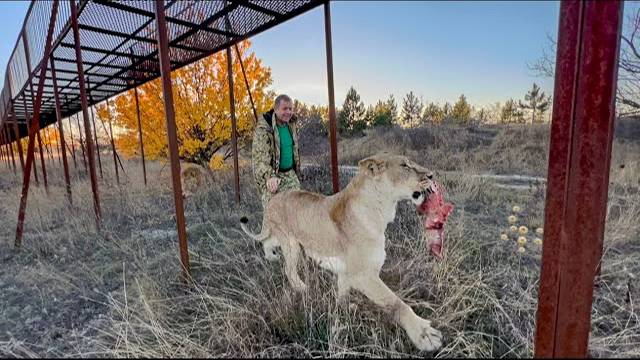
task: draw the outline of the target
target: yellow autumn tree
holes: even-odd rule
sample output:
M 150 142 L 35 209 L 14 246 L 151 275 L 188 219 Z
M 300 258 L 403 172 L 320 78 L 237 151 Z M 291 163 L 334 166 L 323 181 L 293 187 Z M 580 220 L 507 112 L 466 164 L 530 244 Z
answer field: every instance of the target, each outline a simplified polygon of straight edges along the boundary
M 231 121 L 226 51 L 221 51 L 195 63 L 172 72 L 173 93 L 180 158 L 206 166 L 220 167 L 225 159 L 232 156 L 231 143 Z M 168 149 L 161 80 L 157 79 L 138 87 L 138 91 L 145 156 L 151 159 L 168 158 Z M 138 128 L 134 92 L 130 90 L 110 102 L 113 119 L 115 141 L 118 151 L 127 156 L 139 155 Z M 272 82 L 270 68 L 263 65 L 262 61 L 250 50 L 250 42 L 247 40 L 237 44 L 258 116 L 271 108 L 275 93 L 266 89 Z M 250 141 L 255 124 L 255 120 L 237 53 L 232 47 L 234 92 L 239 148 Z M 97 116 L 103 121 L 108 121 L 109 114 L 105 103 L 97 107 Z

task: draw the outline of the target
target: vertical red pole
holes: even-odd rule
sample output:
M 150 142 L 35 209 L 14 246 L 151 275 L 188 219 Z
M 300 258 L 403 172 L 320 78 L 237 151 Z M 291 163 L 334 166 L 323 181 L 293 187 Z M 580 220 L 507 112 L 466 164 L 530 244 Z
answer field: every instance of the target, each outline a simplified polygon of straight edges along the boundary
M 51 51 L 53 30 L 55 25 L 58 8 L 58 0 L 53 0 L 52 5 L 51 14 L 49 22 L 49 26 L 46 39 L 43 60 L 41 67 L 34 107 L 33 119 L 31 119 L 29 126 L 29 137 L 26 162 L 25 167 L 25 171 L 23 175 L 23 183 L 19 209 L 18 214 L 18 222 L 16 231 L 15 246 L 18 249 L 21 245 L 27 201 L 29 186 L 29 182 L 31 167 L 34 161 L 34 136 L 39 127 L 40 111 L 42 103 L 42 96 L 44 88 L 45 77 L 47 69 L 47 59 L 49 58 Z
M 119 177 L 119 173 L 117 159 L 115 145 L 113 136 L 112 123 L 112 116 L 110 107 L 108 98 L 106 101 L 108 115 L 110 138 L 114 162 L 116 178 L 117 179 L 117 183 L 120 184 Z
M 99 192 L 96 176 L 94 145 L 91 137 L 88 112 L 88 106 L 85 82 L 84 72 L 82 64 L 82 55 L 80 45 L 80 40 L 76 0 L 70 0 L 71 16 L 71 23 L 73 32 L 78 78 L 83 117 L 85 136 L 87 147 L 87 153 L 92 191 L 96 224 L 99 229 L 100 227 L 101 211 L 100 207 Z
M 85 174 L 88 170 L 86 156 L 85 145 L 84 147 L 85 142 L 82 133 L 83 129 L 81 127 L 78 114 L 76 114 L 76 121 L 78 129 L 79 135 L 79 141 L 85 170 Z
M 17 144 L 18 153 L 22 171 L 23 171 L 23 174 L 25 169 L 24 170 L 25 165 L 24 160 L 23 150 L 20 136 L 17 121 L 17 119 L 15 115 L 15 108 L 13 102 L 11 102 L 12 111 L 11 114 L 13 118 L 13 127 L 15 140 Z
M 180 246 L 180 256 L 184 280 L 190 279 L 190 272 L 186 226 L 183 203 L 179 158 L 174 106 L 172 93 L 171 74 L 168 41 L 168 34 L 165 17 L 164 3 L 161 1 L 155 1 L 155 8 L 157 27 L 158 50 L 161 72 L 161 77 L 163 88 L 163 95 L 167 125 L 167 130 L 172 176 L 173 192 L 176 211 L 177 228 Z
M 7 167 L 10 168 L 10 164 L 8 160 L 8 154 L 5 153 L 6 147 L 6 142 L 4 132 L 4 127 L 1 134 L 0 132 L 0 159 L 2 159 L 6 164 L 7 162 Z
M 333 68 L 332 47 L 331 22 L 330 7 L 329 0 L 324 3 L 326 52 L 327 58 L 328 93 L 329 101 L 329 132 L 331 156 L 332 181 L 334 194 L 340 191 L 338 167 L 337 148 L 336 114 L 335 111 L 334 88 Z
M 256 109 L 252 95 L 250 85 L 249 85 L 244 66 L 240 52 L 237 43 L 234 46 L 236 51 L 236 55 L 238 58 L 241 68 L 243 76 L 244 81 L 246 86 L 254 117 L 256 125 L 258 121 L 258 116 L 256 110 Z M 228 22 L 228 18 L 227 16 L 227 20 Z
M 93 127 L 93 132 L 96 149 L 99 170 L 101 179 L 103 178 L 103 172 L 101 163 L 101 159 L 99 143 L 97 137 L 97 133 L 95 121 L 95 117 L 94 110 L 95 106 L 91 106 L 91 119 Z M 89 98 L 91 98 L 90 91 L 89 93 Z
M 27 109 L 26 94 L 26 89 L 23 98 L 23 104 L 25 112 L 25 118 L 28 130 L 29 129 L 30 129 L 31 120 Z M 36 164 L 35 162 L 33 165 L 33 174 L 36 184 L 36 186 L 39 186 L 39 182 Z M 36 126 L 38 126 L 36 130 L 37 132 L 39 129 L 39 125 Z
M 32 106 L 35 111 L 35 100 L 32 82 L 32 78 L 33 74 L 31 66 L 31 62 L 29 46 L 29 42 L 24 30 L 22 32 L 23 43 L 25 55 L 26 65 L 29 75 L 29 88 L 32 100 Z M 38 121 L 37 126 L 36 136 L 38 143 L 38 148 L 40 156 L 40 160 L 43 174 L 43 179 L 45 187 L 47 194 L 49 193 L 45 161 L 43 152 L 43 148 L 40 133 L 40 125 Z M 26 90 L 23 99 L 25 102 L 25 112 L 27 111 L 26 100 Z M 38 183 L 37 176 L 36 168 L 34 165 L 34 174 L 36 178 L 36 183 Z M 46 60 L 43 65 L 46 69 Z
M 595 272 L 602 254 L 615 109 L 615 95 L 623 5 L 621 1 L 590 1 L 562 1 L 560 9 L 560 19 L 556 63 L 556 74 L 548 172 L 545 217 L 545 240 L 543 250 L 535 346 L 535 357 L 585 358 L 587 354 Z
M 139 141 L 140 145 L 142 162 L 143 174 L 145 187 L 147 184 L 147 180 L 144 148 L 142 130 L 139 105 L 138 92 L 137 88 L 138 87 L 134 88 L 134 93 L 136 106 L 136 110 L 138 126 Z
M 53 152 L 54 148 L 50 131 L 48 127 L 47 126 L 44 130 L 46 144 L 45 145 L 48 151 L 51 162 L 55 162 L 55 157 Z
M 18 173 L 17 172 L 16 168 L 16 164 L 14 154 L 14 150 L 13 143 L 9 141 L 9 146 L 11 161 L 13 166 L 14 174 Z M 6 134 L 7 138 L 10 141 L 10 135 L 9 130 L 10 129 L 6 128 Z
M 38 147 L 40 155 L 40 160 L 42 168 L 44 185 L 45 185 L 45 189 L 47 194 L 49 193 L 48 186 L 47 175 L 46 170 L 45 161 L 42 148 L 43 148 L 40 134 L 40 129 L 36 132 L 36 136 L 38 143 Z
M 51 69 L 56 115 L 60 140 L 59 141 L 61 149 L 62 149 L 61 154 L 63 166 L 65 181 L 65 186 L 69 203 L 71 205 L 73 204 L 71 187 L 68 162 L 66 154 L 65 141 L 64 132 L 62 122 L 62 117 L 59 97 L 58 92 L 56 73 L 55 66 L 55 62 L 52 55 L 50 58 L 50 65 Z
M 236 196 L 235 198 L 237 204 L 240 204 L 240 196 L 239 177 L 238 164 L 237 141 L 237 134 L 236 117 L 235 110 L 234 87 L 233 76 L 232 59 L 232 55 L 230 47 L 227 47 L 226 52 L 227 62 L 230 103 L 231 122 L 232 128 L 232 142 L 234 161 L 234 174 L 235 182 L 234 180 Z
M 71 145 L 71 151 L 72 157 L 74 164 L 74 169 L 78 170 L 77 169 L 77 164 L 75 152 L 75 148 L 73 136 L 72 125 L 71 121 L 71 117 L 68 118 L 70 135 Z

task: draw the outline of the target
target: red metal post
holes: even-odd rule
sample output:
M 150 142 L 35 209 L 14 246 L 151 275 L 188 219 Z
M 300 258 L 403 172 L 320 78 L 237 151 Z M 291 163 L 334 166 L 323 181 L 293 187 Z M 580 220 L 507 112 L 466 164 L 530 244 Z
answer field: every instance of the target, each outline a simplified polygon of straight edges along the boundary
M 40 155 L 40 160 L 42 168 L 44 185 L 45 185 L 45 189 L 47 194 L 49 193 L 48 187 L 48 183 L 46 169 L 45 161 L 42 148 L 43 148 L 41 139 L 39 125 L 36 134 L 37 141 L 38 143 L 38 147 Z M 35 171 L 35 166 L 34 169 Z
M 29 45 L 28 39 L 25 33 L 25 31 L 23 28 L 22 35 L 23 43 L 25 55 L 26 65 L 29 75 L 29 88 L 32 99 L 32 106 L 35 110 L 35 100 L 32 82 L 33 71 L 32 73 Z M 42 169 L 43 175 L 43 179 L 45 187 L 47 194 L 49 193 L 45 161 L 42 147 L 42 143 L 40 133 L 40 125 L 38 121 L 37 126 L 36 136 L 38 143 L 38 147 Z M 25 114 L 27 113 L 26 94 L 26 89 L 25 91 L 25 96 L 23 97 L 25 108 Z M 36 183 L 38 183 L 37 178 L 37 173 L 35 165 L 34 167 L 34 174 L 36 178 Z M 44 66 L 46 69 L 46 60 Z
M 51 138 L 49 132 L 46 127 L 41 130 L 43 130 L 44 138 L 45 138 L 44 147 L 48 155 L 49 160 L 52 162 L 55 160 L 53 154 L 51 143 Z
M 43 61 L 41 65 L 36 97 L 34 104 L 34 113 L 29 125 L 29 137 L 26 162 L 25 167 L 25 171 L 23 175 L 23 183 L 18 216 L 18 222 L 16 231 L 15 246 L 18 249 L 21 245 L 29 186 L 29 182 L 31 167 L 34 161 L 35 134 L 39 128 L 40 111 L 42 103 L 42 97 L 47 67 L 47 60 L 50 56 L 52 44 L 52 37 L 59 5 L 58 0 L 54 0 L 52 4 L 52 8 L 46 40 Z
M 115 145 L 113 136 L 112 123 L 112 116 L 110 107 L 108 98 L 106 101 L 108 115 L 109 127 L 110 142 L 111 142 L 113 156 L 117 183 L 120 184 L 119 177 L 118 163 L 117 161 Z
M 99 192 L 96 176 L 94 149 L 94 145 L 91 137 L 88 112 L 88 106 L 84 73 L 82 62 L 82 55 L 80 45 L 80 40 L 76 2 L 75 0 L 70 0 L 71 18 L 77 67 L 80 94 L 84 124 L 85 136 L 87 147 L 87 155 L 89 162 L 89 167 L 94 206 L 94 210 L 96 219 L 96 225 L 100 228 L 101 211 L 100 207 Z
M 28 130 L 30 127 L 31 122 L 29 114 L 27 110 L 26 94 L 26 90 L 25 93 L 23 97 L 23 104 L 25 112 L 25 117 Z M 33 174 L 36 184 L 36 186 L 39 186 L 39 182 L 36 164 L 34 162 L 33 167 Z M 39 129 L 39 125 L 35 125 L 37 126 L 36 131 L 40 130 Z
M 91 106 L 91 119 L 93 127 L 93 132 L 98 162 L 101 180 L 103 177 L 103 172 L 101 162 L 101 158 L 100 151 L 99 142 L 97 138 L 97 134 L 95 120 L 95 114 L 94 110 L 95 106 Z M 89 93 L 89 97 L 91 98 L 90 91 Z
M 234 168 L 235 186 L 236 196 L 235 198 L 238 205 L 240 202 L 240 194 L 239 179 L 238 162 L 237 139 L 237 134 L 236 117 L 235 110 L 234 87 L 233 76 L 232 59 L 232 55 L 230 47 L 227 47 L 226 51 L 227 61 L 229 90 L 230 102 L 230 108 L 232 131 L 232 142 L 234 161 Z
M 136 106 L 136 110 L 138 126 L 139 140 L 141 152 L 142 164 L 144 181 L 145 187 L 147 184 L 147 180 L 146 169 L 144 149 L 141 123 L 139 103 L 137 86 L 135 89 L 134 87 L 134 93 Z
M 4 132 L 4 127 L 1 134 L 0 132 L 0 159 L 2 159 L 6 164 L 7 162 L 7 167 L 10 168 L 10 164 L 8 160 L 8 154 L 5 153 L 6 147 L 6 142 Z
M 17 144 L 18 153 L 22 171 L 24 174 L 25 167 L 23 151 L 22 144 L 20 140 L 19 130 L 18 128 L 17 119 L 15 115 L 15 108 L 12 100 L 11 104 L 12 110 L 11 115 L 13 118 L 13 127 L 15 140 Z
M 55 62 L 52 55 L 50 61 L 55 105 L 56 115 L 60 141 L 59 139 L 60 146 L 62 150 L 61 154 L 63 166 L 65 180 L 65 184 L 67 195 L 68 200 L 71 206 L 73 204 L 71 187 L 68 162 L 66 154 L 65 142 L 64 133 L 62 122 L 62 117 L 58 92 L 57 79 L 56 77 Z
M 163 95 L 167 125 L 167 130 L 172 177 L 173 190 L 176 213 L 177 227 L 180 246 L 180 252 L 181 264 L 185 280 L 190 279 L 190 270 L 186 229 L 186 223 L 184 213 L 180 168 L 174 106 L 172 92 L 171 75 L 168 41 L 168 34 L 165 17 L 164 1 L 155 1 L 155 8 L 157 27 L 158 50 L 161 72 L 161 77 L 163 88 Z
M 0 134 L 0 159 L 2 159 L 6 164 L 8 168 L 10 168 L 10 164 L 8 160 L 8 155 L 6 152 L 6 141 L 4 132 L 4 128 L 3 128 L 1 133 Z
M 84 167 L 85 169 L 85 173 L 87 172 L 88 168 L 87 169 L 86 153 L 84 144 L 85 144 L 82 133 L 82 129 L 80 123 L 78 114 L 76 114 L 76 121 L 78 129 L 80 146 L 82 154 Z
M 332 181 L 334 194 L 340 191 L 338 167 L 337 148 L 337 142 L 336 119 L 334 93 L 333 63 L 332 54 L 331 16 L 330 13 L 330 2 L 326 1 L 324 5 L 326 50 L 327 60 L 328 92 L 329 100 L 329 132 L 331 156 Z
M 14 174 L 17 173 L 16 166 L 15 158 L 14 153 L 14 148 L 12 142 L 10 142 L 8 143 L 9 147 L 11 160 L 13 166 Z M 7 126 L 7 128 L 5 128 L 6 134 L 7 139 L 10 140 L 10 135 L 8 127 L 8 123 Z
M 252 95 L 250 86 L 249 85 L 242 59 L 237 43 L 234 45 L 236 52 L 241 68 L 244 80 L 246 86 L 252 109 L 254 116 L 255 122 L 257 125 L 258 120 L 258 116 L 256 110 L 256 109 Z M 227 16 L 227 21 L 229 21 L 228 18 Z
M 70 135 L 71 145 L 71 151 L 72 157 L 74 164 L 74 169 L 78 170 L 77 169 L 77 163 L 76 159 L 74 142 L 72 128 L 71 117 L 68 118 Z
M 615 95 L 623 5 L 621 1 L 565 1 L 561 2 L 556 64 L 556 74 L 548 172 L 545 217 L 545 240 L 543 250 L 535 346 L 535 357 L 587 357 L 587 352 L 595 273 L 602 254 L 615 111 Z

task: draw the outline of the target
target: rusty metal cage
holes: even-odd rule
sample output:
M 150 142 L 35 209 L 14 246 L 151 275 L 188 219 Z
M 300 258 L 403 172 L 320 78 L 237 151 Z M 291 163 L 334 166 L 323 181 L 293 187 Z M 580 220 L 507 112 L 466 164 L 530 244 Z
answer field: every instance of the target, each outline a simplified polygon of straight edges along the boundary
M 143 0 L 131 1 L 81 0 L 77 2 L 83 66 L 86 78 L 90 80 L 86 89 L 91 95 L 90 106 L 154 79 L 160 77 L 154 2 Z M 277 25 L 325 2 L 320 0 L 237 0 L 193 1 L 165 0 L 164 4 L 167 22 L 171 71 L 185 66 Z M 8 125 L 9 116 L 14 115 L 18 123 L 19 137 L 27 136 L 27 116 L 32 113 L 35 94 L 31 91 L 38 83 L 52 1 L 33 1 L 29 9 L 22 30 L 8 63 L 0 98 L 0 129 Z M 55 63 L 62 117 L 67 117 L 82 110 L 71 22 L 70 2 L 61 0 L 54 29 L 52 53 Z M 52 76 L 50 67 L 46 74 L 40 119 L 40 129 L 56 121 Z M 8 141 L 15 139 L 14 132 L 10 130 Z

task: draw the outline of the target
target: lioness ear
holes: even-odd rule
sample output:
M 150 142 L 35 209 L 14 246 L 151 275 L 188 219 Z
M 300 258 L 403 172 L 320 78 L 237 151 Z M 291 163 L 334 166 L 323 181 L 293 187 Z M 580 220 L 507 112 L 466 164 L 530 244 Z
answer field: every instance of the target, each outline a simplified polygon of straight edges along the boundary
M 369 157 L 358 162 L 359 168 L 365 171 L 370 175 L 377 176 L 383 172 L 386 168 L 386 163 L 382 160 L 378 159 L 374 157 Z

